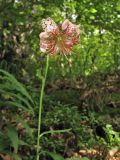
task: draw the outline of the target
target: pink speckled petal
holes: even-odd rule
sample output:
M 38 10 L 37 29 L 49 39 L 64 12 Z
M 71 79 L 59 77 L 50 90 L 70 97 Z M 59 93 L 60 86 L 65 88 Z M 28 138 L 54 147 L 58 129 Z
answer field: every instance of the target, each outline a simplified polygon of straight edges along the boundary
M 79 27 L 76 25 L 72 23 L 68 20 L 67 19 L 63 22 L 62 26 L 62 30 L 65 31 L 66 36 L 67 35 L 72 35 L 70 34 L 74 35 L 73 34 L 79 35 L 80 33 Z
M 41 40 L 44 39 L 45 39 L 49 38 L 49 36 L 47 32 L 41 32 L 39 36 Z
M 62 29 L 63 31 L 66 30 L 69 25 L 69 20 L 67 18 L 62 24 Z
M 72 23 L 67 19 L 62 23 L 61 30 L 59 30 L 58 26 L 56 24 L 51 18 L 47 18 L 42 21 L 42 26 L 44 30 L 39 36 L 40 36 L 40 50 L 43 52 L 45 52 L 50 55 L 55 55 L 59 53 L 68 54 L 70 53 L 74 45 L 78 43 L 79 41 L 80 31 L 78 26 Z
M 46 18 L 48 19 L 43 19 L 42 22 L 42 28 L 43 28 L 45 32 L 56 32 L 54 31 L 59 30 L 57 25 L 56 24 L 51 18 Z

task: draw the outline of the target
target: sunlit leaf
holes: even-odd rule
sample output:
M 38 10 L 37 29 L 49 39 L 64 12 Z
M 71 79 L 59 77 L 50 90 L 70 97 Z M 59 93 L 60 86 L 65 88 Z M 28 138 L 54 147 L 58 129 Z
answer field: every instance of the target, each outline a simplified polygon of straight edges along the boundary
M 48 156 L 49 154 L 52 159 L 53 157 L 53 160 L 64 160 L 64 158 L 58 154 L 51 152 L 47 152 Z

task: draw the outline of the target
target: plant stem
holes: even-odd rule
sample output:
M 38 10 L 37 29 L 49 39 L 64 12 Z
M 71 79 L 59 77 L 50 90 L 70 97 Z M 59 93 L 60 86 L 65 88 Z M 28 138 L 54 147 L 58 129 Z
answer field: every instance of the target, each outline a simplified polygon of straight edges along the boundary
M 38 124 L 38 128 L 37 143 L 37 155 L 36 160 L 39 160 L 39 156 L 40 146 L 40 139 L 41 125 L 41 119 L 42 113 L 43 101 L 44 91 L 46 79 L 48 70 L 49 62 L 49 55 L 47 55 L 46 59 L 45 74 L 43 78 L 42 79 L 42 85 L 40 93 L 40 98 L 39 107 L 39 111 Z
M 44 133 L 40 134 L 40 138 L 45 135 L 51 133 L 51 134 L 58 133 L 58 134 L 61 133 L 68 132 L 72 129 L 66 129 L 62 130 L 54 130 L 43 132 Z

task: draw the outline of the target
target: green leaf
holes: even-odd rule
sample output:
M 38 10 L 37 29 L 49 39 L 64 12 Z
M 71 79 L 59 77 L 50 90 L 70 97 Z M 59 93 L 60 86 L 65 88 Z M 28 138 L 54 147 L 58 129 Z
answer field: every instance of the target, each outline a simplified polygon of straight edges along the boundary
M 73 158 L 68 158 L 65 160 L 90 160 L 86 157 L 81 158 L 79 157 L 71 157 Z
M 1 102 L 0 100 L 0 106 L 4 105 L 2 106 L 6 105 L 7 106 L 14 106 L 22 109 L 28 112 L 29 112 L 28 108 L 26 108 L 22 105 L 16 102 L 9 101 Z
M 52 159 L 53 157 L 53 160 L 64 160 L 64 158 L 58 154 L 57 154 L 53 152 L 47 152 L 47 154 L 51 156 Z
M 86 157 L 84 157 L 79 160 L 90 160 Z
M 9 126 L 7 128 L 7 133 L 9 138 L 11 142 L 11 144 L 14 149 L 15 153 L 17 153 L 18 149 L 19 142 L 18 135 L 18 134 L 15 127 Z
M 119 3 L 116 8 L 117 11 L 120 11 L 120 3 Z
M 94 8 L 92 8 L 91 11 L 91 13 L 96 13 L 98 11 Z
M 29 102 L 28 103 L 27 99 L 23 98 L 22 95 L 13 93 L 2 89 L 0 89 L 0 92 L 5 94 L 12 98 L 14 98 L 21 101 L 22 102 L 31 110 L 31 106 Z
M 27 122 L 24 121 L 24 119 L 17 115 L 16 117 L 15 115 L 16 122 L 23 124 L 22 125 L 26 130 L 26 131 L 29 135 L 29 136 L 33 137 L 32 130 Z
M 20 156 L 18 154 L 14 154 L 13 152 L 12 157 L 13 159 L 16 160 L 22 160 Z
M 3 134 L 1 130 L 0 132 L 0 153 L 4 152 L 6 148 L 6 145 L 9 143 L 7 139 L 6 141 L 6 137 L 4 133 Z
M 0 152 L 3 152 L 5 149 L 6 145 L 3 140 L 0 140 Z
M 20 88 L 22 93 L 27 97 L 29 98 L 31 102 L 33 102 L 30 96 L 26 90 L 21 83 L 20 83 L 16 80 L 14 76 L 7 72 L 7 71 L 0 69 L 0 72 L 4 75 L 4 79 L 8 80 L 13 84 L 19 88 L 15 88 L 17 89 Z
M 95 16 L 90 16 L 90 19 L 94 20 L 95 18 Z
M 19 108 L 19 107 L 25 110 L 30 113 L 34 114 L 33 108 L 33 104 L 32 100 L 30 96 L 23 85 L 15 79 L 15 77 L 9 73 L 5 71 L 0 69 L 0 79 L 2 83 L 0 85 L 0 93 L 4 94 L 5 96 L 3 96 L 4 98 L 7 94 L 9 98 L 7 98 L 11 100 L 9 101 L 4 101 L 3 104 L 0 100 L 0 105 L 6 105 L 10 106 L 8 105 L 14 106 Z M 24 105 L 21 105 L 22 104 Z
M 23 141 L 24 140 L 19 140 L 19 145 L 24 146 L 28 146 L 29 144 Z

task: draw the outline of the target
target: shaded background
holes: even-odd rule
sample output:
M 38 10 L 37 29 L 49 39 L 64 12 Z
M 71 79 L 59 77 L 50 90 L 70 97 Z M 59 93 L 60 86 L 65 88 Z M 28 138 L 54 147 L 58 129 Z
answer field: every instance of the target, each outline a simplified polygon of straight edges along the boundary
M 39 99 L 39 93 L 40 83 L 38 77 L 36 76 L 37 72 L 42 73 L 45 65 L 45 56 L 40 52 L 39 45 L 39 35 L 42 31 L 41 22 L 43 18 L 51 17 L 57 24 L 61 24 L 66 19 L 68 19 L 79 26 L 81 31 L 80 38 L 80 43 L 74 47 L 72 54 L 68 56 L 68 60 L 63 56 L 50 57 L 50 63 L 44 98 L 44 103 L 42 126 L 42 132 L 54 129 L 63 129 L 70 128 L 72 129 L 70 133 L 60 134 L 52 134 L 44 136 L 41 141 L 41 150 L 44 151 L 56 152 L 60 154 L 64 157 L 71 157 L 76 154 L 79 155 L 81 149 L 99 148 L 102 153 L 102 158 L 99 154 L 93 158 L 97 160 L 105 159 L 108 154 L 109 149 L 113 147 L 119 146 L 120 116 L 120 105 L 120 0 L 32 0 L 0 0 L 0 69 L 7 71 L 13 75 L 26 87 L 34 101 L 33 109 L 35 113 L 34 117 L 19 109 L 12 106 L 10 111 L 8 103 L 6 106 L 6 101 L 15 101 L 18 105 L 26 106 L 23 102 L 14 98 L 13 94 L 21 96 L 21 92 L 17 93 L 15 89 L 14 83 L 8 83 L 2 79 L 3 73 L 0 77 L 0 82 L 4 83 L 5 94 L 0 87 L 0 105 L 1 109 L 0 120 L 0 156 L 4 154 L 17 160 L 34 160 L 36 152 L 35 150 Z M 21 140 L 17 145 L 18 149 L 17 155 L 14 151 L 16 144 L 15 136 Z M 46 160 L 51 160 L 49 156 L 45 153 L 41 154 L 41 159 Z M 25 101 L 30 101 L 26 97 Z M 17 124 L 22 124 L 22 127 Z M 8 127 L 12 125 L 13 128 Z M 15 118 L 19 115 L 19 118 Z M 33 136 L 31 139 L 31 133 Z M 90 158 L 87 154 L 86 156 Z

